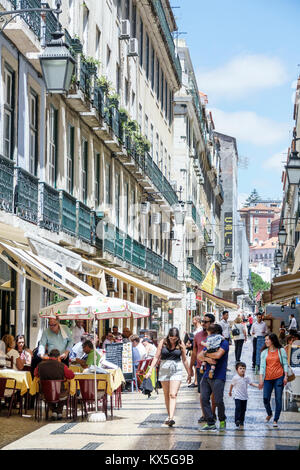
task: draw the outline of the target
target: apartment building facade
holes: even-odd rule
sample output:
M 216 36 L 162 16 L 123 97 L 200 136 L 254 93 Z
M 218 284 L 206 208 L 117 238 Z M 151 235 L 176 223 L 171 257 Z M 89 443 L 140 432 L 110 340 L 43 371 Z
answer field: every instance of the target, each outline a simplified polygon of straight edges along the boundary
M 167 300 L 181 298 L 181 289 L 176 266 L 171 262 L 173 245 L 170 234 L 174 224 L 173 208 L 178 202 L 178 195 L 171 183 L 174 126 L 173 97 L 181 85 L 181 68 L 171 34 L 176 25 L 169 1 L 150 0 L 145 2 L 125 1 L 63 0 L 60 20 L 65 33 L 65 39 L 77 64 L 68 95 L 47 94 L 38 57 L 57 26 L 53 13 L 20 15 L 7 25 L 0 35 L 1 59 L 1 107 L 4 118 L 1 128 L 1 172 L 2 190 L 0 219 L 3 226 L 2 239 L 9 242 L 10 232 L 14 233 L 14 240 L 29 240 L 28 235 L 56 244 L 58 252 L 67 249 L 70 258 L 77 255 L 100 264 L 104 269 L 109 295 L 128 299 L 150 308 L 164 300 L 163 308 L 168 309 Z M 45 322 L 36 315 L 57 293 L 52 282 L 45 288 L 41 284 L 42 273 L 34 280 L 25 261 L 21 271 L 16 271 L 14 261 L 9 265 L 2 259 L 2 275 L 1 300 L 2 304 L 1 333 L 25 333 L 31 348 L 35 346 Z M 129 326 L 133 331 L 152 326 L 152 317 L 144 320 L 119 320 L 119 327 Z M 78 278 L 99 290 L 99 279 L 90 280 L 86 273 L 77 272 Z M 18 9 L 20 5 L 17 1 L 0 0 L 3 10 Z M 23 8 L 39 8 L 44 5 L 38 0 L 27 0 L 21 4 Z M 100 335 L 108 325 L 100 324 Z M 55 7 L 55 1 L 49 1 L 49 7 Z

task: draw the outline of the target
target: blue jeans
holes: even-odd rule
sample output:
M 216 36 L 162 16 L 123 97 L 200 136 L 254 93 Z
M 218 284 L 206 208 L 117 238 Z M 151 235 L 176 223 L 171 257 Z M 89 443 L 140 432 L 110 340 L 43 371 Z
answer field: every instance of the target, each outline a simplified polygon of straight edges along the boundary
M 273 380 L 264 380 L 263 396 L 263 400 L 266 411 L 268 416 L 272 416 L 272 411 L 270 403 L 272 392 L 275 388 L 275 410 L 274 421 L 278 422 L 282 407 L 282 397 L 284 385 L 283 387 L 284 374 L 283 376 Z

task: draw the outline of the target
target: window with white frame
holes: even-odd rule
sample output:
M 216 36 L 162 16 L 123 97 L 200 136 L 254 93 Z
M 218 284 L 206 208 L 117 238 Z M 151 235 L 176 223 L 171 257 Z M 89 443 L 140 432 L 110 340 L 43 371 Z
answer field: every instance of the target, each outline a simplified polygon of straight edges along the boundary
M 154 156 L 154 129 L 153 124 L 151 124 L 150 129 L 150 137 L 151 151 L 150 149 L 152 160 Z
M 107 205 L 111 204 L 111 165 L 109 162 L 105 162 L 105 204 Z
M 29 96 L 29 171 L 35 176 L 37 169 L 37 160 L 38 138 L 38 96 L 34 91 L 30 91 Z M 51 134 L 51 128 L 50 131 L 50 141 L 52 137 Z M 50 109 L 50 120 L 51 118 L 51 107 Z M 55 184 L 51 182 L 50 184 Z M 52 132 L 55 133 L 55 130 Z M 55 176 L 54 179 L 55 182 Z
M 121 182 L 121 180 L 120 173 L 116 172 L 115 175 L 115 216 L 116 226 L 119 227 L 120 225 L 120 207 L 121 209 L 120 202 Z
M 87 203 L 88 185 L 88 142 L 86 139 L 82 139 L 81 160 L 81 194 L 82 202 Z
M 67 190 L 69 194 L 73 194 L 73 188 L 74 180 L 73 182 L 74 174 L 74 144 L 75 128 L 71 125 L 69 123 L 67 130 L 67 146 L 66 167 L 66 176 Z
M 3 126 L 4 124 L 3 133 L 3 153 L 6 158 L 12 158 L 13 146 L 13 136 L 14 114 L 14 72 L 5 66 L 4 71 L 4 82 L 3 86 L 4 96 L 4 107 Z
M 83 5 L 83 53 L 86 55 L 88 55 L 88 42 L 89 24 L 89 10 L 85 4 L 84 2 Z
M 99 206 L 100 202 L 100 154 L 99 152 L 95 152 L 94 163 L 94 168 L 95 176 L 94 174 L 95 188 L 94 187 L 95 194 L 95 208 L 97 208 Z
M 55 188 L 56 182 L 56 173 L 57 151 L 57 127 L 58 111 L 51 104 L 49 111 L 49 151 L 48 156 L 49 156 L 48 160 L 49 176 L 49 184 Z

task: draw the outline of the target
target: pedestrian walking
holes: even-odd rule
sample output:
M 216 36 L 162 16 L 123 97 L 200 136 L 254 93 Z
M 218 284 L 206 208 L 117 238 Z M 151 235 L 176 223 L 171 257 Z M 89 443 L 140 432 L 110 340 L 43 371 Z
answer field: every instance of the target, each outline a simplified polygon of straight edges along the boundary
M 218 409 L 218 418 L 220 422 L 219 430 L 224 431 L 226 427 L 226 420 L 224 400 L 224 390 L 226 379 L 226 374 L 228 359 L 229 344 L 227 340 L 224 339 L 221 343 L 219 350 L 213 353 L 209 353 L 202 351 L 199 353 L 198 358 L 201 361 L 206 361 L 207 365 L 200 386 L 203 409 L 207 424 L 199 430 L 203 431 L 213 431 L 217 429 L 210 402 L 210 398 L 212 393 L 214 394 L 215 404 Z M 213 378 L 209 378 L 210 365 L 217 359 L 217 362 Z M 223 333 L 219 324 L 219 334 Z
M 252 363 L 252 367 L 254 368 L 259 365 L 259 359 L 257 359 L 258 353 L 257 355 L 257 342 L 261 342 L 267 333 L 267 326 L 263 320 L 263 317 L 261 313 L 257 313 L 256 317 L 256 321 L 253 324 L 251 330 L 251 336 L 253 336 L 253 346 Z M 261 351 L 258 351 L 259 355 Z
M 253 318 L 251 314 L 249 314 L 248 317 L 248 324 L 247 326 L 248 330 L 248 334 L 250 337 L 250 332 L 253 322 Z
M 223 311 L 222 314 L 222 318 L 219 323 L 221 325 L 222 329 L 222 333 L 221 333 L 228 342 L 230 343 L 230 325 L 228 321 L 229 316 L 229 312 L 227 311 Z
M 182 364 L 183 362 L 188 375 L 188 380 L 190 380 L 189 371 L 189 366 L 186 354 L 186 349 L 184 343 L 180 340 L 179 331 L 177 328 L 171 328 L 167 337 L 161 340 L 158 346 L 156 354 L 145 377 L 146 378 L 151 377 L 152 371 L 160 359 L 159 379 L 163 389 L 166 408 L 168 413 L 168 417 L 164 423 L 171 427 L 175 424 L 174 416 L 175 412 L 177 395 L 182 381 Z
M 246 411 L 247 407 L 248 393 L 248 385 L 250 385 L 258 388 L 260 384 L 253 383 L 250 378 L 246 374 L 246 364 L 243 362 L 237 362 L 235 368 L 236 366 L 236 374 L 233 378 L 230 387 L 229 392 L 229 396 L 232 397 L 232 391 L 235 401 L 235 423 L 237 428 L 242 428 L 244 425 Z
M 232 328 L 232 332 L 235 348 L 235 356 L 236 362 L 240 362 L 242 351 L 243 345 L 245 344 L 243 343 L 247 341 L 247 333 L 246 328 L 240 317 L 237 317 L 234 322 Z
M 200 389 L 201 376 L 200 374 L 201 362 L 198 357 L 198 354 L 205 348 L 202 344 L 203 341 L 206 341 L 208 334 L 207 330 L 210 325 L 214 324 L 215 320 L 215 316 L 213 314 L 207 313 L 204 317 L 202 321 L 202 330 L 195 335 L 193 345 L 193 349 L 190 362 L 189 376 L 193 378 L 194 371 L 192 367 L 196 360 L 196 371 L 197 377 L 198 391 L 200 399 L 200 405 L 202 412 L 202 416 L 198 420 L 199 423 L 206 421 L 203 409 L 201 396 Z M 215 404 L 213 395 L 211 397 L 213 414 L 215 417 Z
M 297 321 L 294 314 L 291 314 L 290 316 L 290 320 L 288 328 L 288 331 L 293 330 L 297 330 Z
M 261 353 L 260 366 L 260 378 L 259 389 L 263 389 L 263 401 L 267 413 L 266 422 L 268 423 L 273 415 L 270 403 L 273 388 L 275 392 L 275 412 L 273 424 L 273 428 L 278 428 L 278 422 L 282 407 L 282 397 L 284 386 L 286 386 L 288 379 L 288 362 L 286 352 L 281 346 L 276 334 L 272 333 L 265 336 L 265 345 Z

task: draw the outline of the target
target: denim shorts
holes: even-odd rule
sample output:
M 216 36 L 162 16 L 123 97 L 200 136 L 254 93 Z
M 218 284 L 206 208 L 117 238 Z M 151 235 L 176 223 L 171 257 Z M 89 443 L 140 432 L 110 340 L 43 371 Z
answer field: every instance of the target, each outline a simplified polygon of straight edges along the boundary
M 162 360 L 160 364 L 159 373 L 159 381 L 170 381 L 174 380 L 181 381 L 182 379 L 182 365 L 181 361 L 167 360 Z

